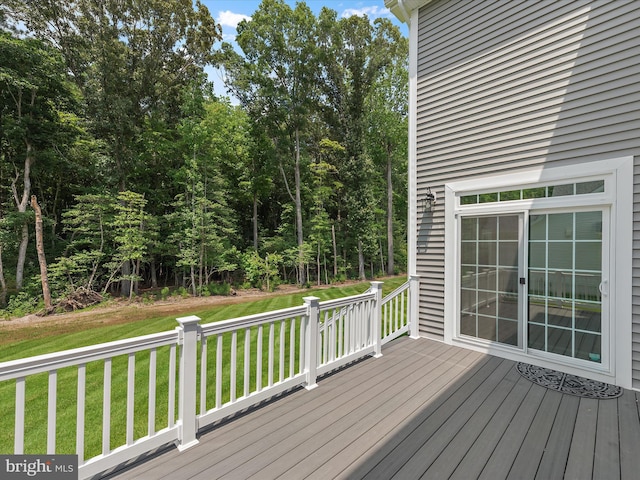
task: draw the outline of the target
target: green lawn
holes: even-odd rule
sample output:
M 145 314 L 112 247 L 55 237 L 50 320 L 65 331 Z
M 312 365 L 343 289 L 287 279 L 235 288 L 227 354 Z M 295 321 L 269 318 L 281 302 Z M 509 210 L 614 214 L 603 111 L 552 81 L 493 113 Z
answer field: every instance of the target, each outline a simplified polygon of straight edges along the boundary
M 57 335 L 53 332 L 43 336 L 3 345 L 0 354 L 0 361 L 31 356 L 175 329 L 177 323 L 174 316 L 158 316 L 126 324 L 106 326 Z M 202 324 L 300 305 L 303 297 L 314 295 L 325 300 L 358 294 L 367 290 L 369 283 L 361 284 L 320 289 L 311 289 L 296 294 L 274 295 L 260 300 L 228 305 L 214 306 L 198 311 L 186 311 L 180 316 L 199 315 Z M 40 374 L 28 378 L 26 384 L 25 453 L 44 453 L 46 449 L 47 374 Z M 58 371 L 57 394 L 57 453 L 75 453 L 77 368 L 73 367 Z M 85 427 L 85 457 L 89 458 L 101 452 L 103 393 L 103 362 L 92 362 L 87 365 Z M 111 396 L 111 449 L 125 443 L 127 356 L 113 358 Z M 135 435 L 135 439 L 146 435 L 149 373 L 149 351 L 136 354 Z M 0 454 L 13 453 L 15 381 L 0 383 L 0 403 L 5 414 L 0 417 Z M 169 347 L 158 349 L 156 383 L 156 430 L 167 426 L 167 395 Z M 225 367 L 223 374 L 225 381 L 221 397 L 222 404 L 229 399 L 228 370 L 231 334 L 225 334 L 222 349 Z M 407 280 L 405 276 L 385 280 L 382 294 L 387 294 Z M 215 341 L 208 344 L 207 364 L 210 371 L 215 368 Z M 211 408 L 215 403 L 214 384 L 207 384 L 207 407 Z M 242 368 L 243 335 L 239 335 L 237 348 L 240 372 Z M 268 331 L 266 327 L 262 333 L 262 350 L 267 349 Z M 240 373 L 236 388 L 238 396 L 242 395 L 243 377 Z M 266 384 L 266 365 L 262 366 L 262 385 Z M 256 328 L 251 331 L 252 343 L 259 336 Z M 280 324 L 275 329 L 275 339 L 279 338 Z M 287 359 L 289 346 L 283 345 Z M 251 377 L 252 386 L 256 382 L 255 373 Z M 278 364 L 276 359 L 275 376 L 277 381 Z M 288 333 L 289 324 L 284 328 Z M 255 363 L 255 355 L 250 359 Z

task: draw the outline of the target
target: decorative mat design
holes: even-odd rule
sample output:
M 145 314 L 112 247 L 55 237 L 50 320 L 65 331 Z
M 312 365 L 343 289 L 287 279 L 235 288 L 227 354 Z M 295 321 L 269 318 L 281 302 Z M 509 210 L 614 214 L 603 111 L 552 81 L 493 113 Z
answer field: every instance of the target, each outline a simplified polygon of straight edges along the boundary
M 516 366 L 517 370 L 522 376 L 535 383 L 544 387 L 564 393 L 586 398 L 605 399 L 610 399 L 619 397 L 623 392 L 622 388 L 605 383 L 536 366 L 520 362 Z

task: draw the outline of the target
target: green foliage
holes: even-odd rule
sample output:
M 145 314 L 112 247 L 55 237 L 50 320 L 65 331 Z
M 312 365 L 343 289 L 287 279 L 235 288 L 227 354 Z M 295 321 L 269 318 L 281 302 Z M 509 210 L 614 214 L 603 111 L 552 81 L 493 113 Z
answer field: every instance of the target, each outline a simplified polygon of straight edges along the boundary
M 276 253 L 267 253 L 263 259 L 256 251 L 249 251 L 243 257 L 243 264 L 245 272 L 245 279 L 254 287 L 271 291 L 276 288 L 280 280 L 278 276 L 279 268 L 283 261 L 283 256 Z
M 21 317 L 42 309 L 44 304 L 42 300 L 38 297 L 33 295 L 27 291 L 21 291 L 10 298 L 6 307 L 4 310 L 4 314 L 7 318 L 14 317 Z
M 138 289 L 184 286 L 183 295 L 208 295 L 227 285 L 248 284 L 271 291 L 281 281 L 304 285 L 326 283 L 389 269 L 397 272 L 406 266 L 406 140 L 407 42 L 388 21 L 359 17 L 341 18 L 327 7 L 316 17 L 304 2 L 293 7 L 281 0 L 264 0 L 253 16 L 238 26 L 239 53 L 224 44 L 217 52 L 213 46 L 221 37 L 220 28 L 202 4 L 172 0 L 133 0 L 129 2 L 8 0 L 0 25 L 0 171 L 0 302 L 38 268 L 33 241 L 33 214 L 22 199 L 36 193 L 45 217 L 45 248 L 53 294 L 61 295 L 83 288 L 133 297 Z M 225 66 L 227 86 L 241 104 L 215 97 L 203 71 L 214 60 Z M 9 34 L 8 25 L 19 25 L 25 35 Z
M 208 291 L 211 295 L 226 296 L 230 295 L 231 291 L 231 284 L 224 282 L 220 283 L 210 283 L 207 287 Z
M 71 240 L 66 247 L 64 255 L 58 258 L 56 262 L 49 265 L 50 279 L 55 290 L 59 292 L 75 289 L 81 287 L 92 290 L 105 282 L 105 277 L 108 273 L 105 267 L 105 263 L 113 253 L 114 238 L 113 233 L 114 217 L 116 213 L 115 197 L 102 194 L 86 194 L 75 196 L 75 206 L 63 213 L 64 232 L 68 234 Z

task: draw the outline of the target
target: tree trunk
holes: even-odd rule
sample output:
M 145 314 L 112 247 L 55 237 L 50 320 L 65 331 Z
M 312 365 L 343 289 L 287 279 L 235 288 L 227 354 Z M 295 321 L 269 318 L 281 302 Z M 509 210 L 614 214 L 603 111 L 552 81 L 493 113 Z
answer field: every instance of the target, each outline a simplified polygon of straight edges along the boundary
M 333 223 L 331 228 L 332 232 L 333 254 L 334 265 L 333 263 L 333 275 L 335 279 L 338 275 L 338 264 L 337 262 L 338 256 L 336 238 L 335 226 Z
M 253 216 L 252 220 L 253 226 L 253 244 L 256 251 L 258 250 L 258 202 L 257 193 L 254 193 L 253 198 Z
M 36 245 L 40 269 L 43 295 L 46 313 L 53 311 L 51 297 L 48 281 L 47 272 L 47 266 L 46 257 L 44 251 L 43 226 L 42 214 L 41 209 L 37 202 L 37 198 L 34 194 L 31 198 L 31 205 L 35 212 L 35 223 Z
M 133 282 L 133 291 L 137 296 L 139 293 L 139 289 L 141 274 L 141 260 L 137 258 L 135 265 L 135 269 L 134 276 L 135 274 L 135 279 Z M 132 297 L 132 295 L 130 295 L 130 300 Z
M 306 284 L 306 277 L 304 265 L 304 258 L 303 245 L 304 239 L 302 225 L 302 212 L 301 189 L 300 160 L 300 151 L 299 130 L 296 128 L 295 135 L 295 197 L 296 219 L 297 240 L 299 251 L 300 284 Z
M 129 300 L 132 300 L 134 291 L 135 280 L 130 280 L 129 285 L 129 290 L 128 294 Z M 135 275 L 135 267 L 134 265 L 133 271 L 133 275 Z
M 326 254 L 323 254 L 324 265 L 325 279 L 325 284 L 328 285 L 329 285 L 328 271 L 327 266 L 327 261 Z
M 23 181 L 23 189 L 21 198 L 18 197 L 17 188 L 18 174 L 12 181 L 11 187 L 17 209 L 19 213 L 25 213 L 29 203 L 31 186 L 30 175 L 30 171 L 35 159 L 33 155 L 32 146 L 30 142 L 26 140 L 26 155 L 24 164 Z M 21 231 L 21 237 L 18 250 L 18 257 L 16 267 L 16 290 L 22 290 L 24 279 L 24 267 L 28 243 L 28 237 L 29 235 L 27 222 L 25 218 Z
M 390 152 L 387 155 L 387 258 L 387 275 L 393 275 L 395 267 L 394 264 L 394 249 L 393 226 L 393 195 L 392 172 L 392 165 Z
M 359 272 L 359 279 L 362 280 L 366 280 L 365 265 L 365 261 L 364 257 L 362 241 L 358 239 L 358 250 Z
M 0 306 L 4 307 L 6 303 L 7 287 L 6 280 L 4 275 L 4 271 L 2 253 L 2 247 L 0 244 L 0 302 Z
M 18 257 L 16 267 L 16 289 L 21 290 L 23 286 L 24 282 L 24 266 L 26 258 L 26 254 L 28 245 L 28 235 L 29 237 L 28 226 L 26 222 L 22 225 L 19 245 L 18 252 Z
M 156 266 L 155 259 L 152 259 L 150 263 L 150 270 L 151 284 L 152 288 L 156 288 L 158 287 L 157 274 L 157 270 Z
M 131 266 L 129 260 L 123 262 L 121 269 L 123 279 L 121 281 L 120 292 L 122 296 L 129 296 L 131 289 L 131 280 L 129 279 L 131 275 Z
M 320 244 L 318 241 L 317 248 L 317 276 L 317 285 L 320 286 L 321 284 L 321 255 Z
M 202 291 L 204 282 L 203 277 L 203 271 L 205 263 L 204 243 L 201 239 L 200 246 L 199 262 L 198 269 L 198 287 L 193 295 L 200 295 Z
M 194 265 L 190 265 L 190 273 L 192 288 L 192 295 L 196 297 L 196 290 L 197 286 L 196 281 L 195 269 Z

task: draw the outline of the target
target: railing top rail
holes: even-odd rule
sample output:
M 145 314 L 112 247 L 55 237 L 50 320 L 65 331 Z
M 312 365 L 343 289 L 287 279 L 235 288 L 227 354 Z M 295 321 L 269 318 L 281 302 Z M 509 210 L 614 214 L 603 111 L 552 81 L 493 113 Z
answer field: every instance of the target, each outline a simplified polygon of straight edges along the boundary
M 308 314 L 308 307 L 304 305 L 293 307 L 240 317 L 233 319 L 205 324 L 201 326 L 201 333 L 206 336 L 214 334 L 218 334 L 250 327 L 275 321 L 282 320 L 299 316 L 303 316 Z
M 81 365 L 93 361 L 99 360 L 173 344 L 178 343 L 178 330 L 163 332 L 95 345 L 68 350 L 0 363 L 0 381 L 4 381 L 34 374 L 55 370 L 66 367 Z
M 383 298 L 382 303 L 383 305 L 397 296 L 401 293 L 408 289 L 410 285 L 410 281 L 406 282 L 395 289 L 390 293 Z
M 319 306 L 321 311 L 334 308 L 338 308 L 352 304 L 356 303 L 363 300 L 370 300 L 375 298 L 375 292 L 369 290 L 361 294 L 330 300 L 323 301 L 319 303 Z

